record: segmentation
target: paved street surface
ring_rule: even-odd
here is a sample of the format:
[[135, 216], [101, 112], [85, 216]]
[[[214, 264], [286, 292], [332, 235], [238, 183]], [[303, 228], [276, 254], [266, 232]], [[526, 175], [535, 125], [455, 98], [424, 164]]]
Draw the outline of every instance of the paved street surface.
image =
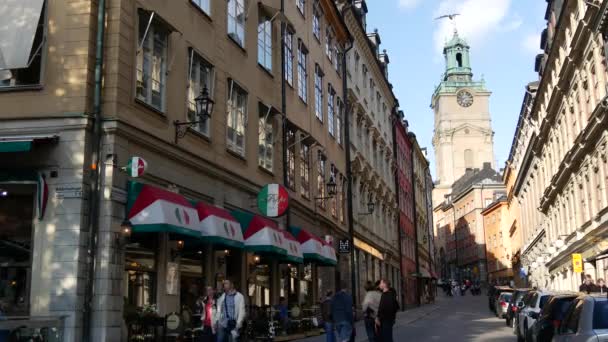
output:
[[[497, 342], [508, 341], [512, 342], [517, 340], [505, 323], [504, 319], [499, 320], [488, 310], [487, 295], [475, 296], [467, 295], [463, 297], [440, 297], [435, 305], [426, 305], [420, 308], [409, 310], [399, 314], [394, 333], [395, 341], [450, 341], [454, 342], [461, 341], [490, 341]], [[363, 342], [367, 341], [362, 323], [358, 321], [357, 328], [357, 337], [356, 342]], [[325, 342], [325, 335], [301, 340], [303, 342]]]

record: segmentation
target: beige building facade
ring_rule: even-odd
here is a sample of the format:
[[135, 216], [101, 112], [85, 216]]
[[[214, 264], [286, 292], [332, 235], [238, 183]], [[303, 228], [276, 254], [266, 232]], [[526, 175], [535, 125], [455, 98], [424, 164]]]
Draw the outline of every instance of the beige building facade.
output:
[[608, 248], [605, 211], [608, 206], [606, 186], [606, 93], [607, 75], [605, 57], [604, 13], [600, 13], [600, 6], [576, 0], [566, 1], [550, 1], [547, 6], [547, 28], [541, 37], [541, 47], [545, 52], [537, 57], [536, 66], [540, 79], [535, 98], [524, 118], [524, 123], [516, 135], [516, 141], [524, 141], [515, 150], [514, 165], [520, 165], [514, 193], [520, 205], [520, 220], [523, 234], [522, 261], [527, 271], [531, 285], [559, 290], [577, 290], [581, 282], [581, 274], [573, 272], [571, 253], [581, 253], [584, 260], [584, 272], [595, 278], [606, 278], [606, 264], [602, 257]]
[[512, 246], [508, 223], [509, 215], [507, 197], [504, 196], [499, 198], [488, 206], [482, 211], [486, 250], [488, 279], [490, 283], [510, 284], [514, 277], [511, 261]]

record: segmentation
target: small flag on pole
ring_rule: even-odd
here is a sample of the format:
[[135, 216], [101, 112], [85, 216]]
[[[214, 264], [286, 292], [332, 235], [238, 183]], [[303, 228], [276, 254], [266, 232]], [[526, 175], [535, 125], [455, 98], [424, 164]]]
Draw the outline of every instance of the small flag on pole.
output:
[[129, 161], [127, 165], [122, 169], [125, 171], [132, 177], [136, 178], [142, 176], [147, 168], [147, 163], [144, 159], [140, 157], [134, 156]]

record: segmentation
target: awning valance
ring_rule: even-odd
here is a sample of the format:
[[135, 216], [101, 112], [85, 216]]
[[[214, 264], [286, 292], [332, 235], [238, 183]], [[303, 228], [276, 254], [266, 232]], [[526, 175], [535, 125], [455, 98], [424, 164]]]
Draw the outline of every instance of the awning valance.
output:
[[195, 205], [200, 222], [198, 227], [204, 241], [215, 244], [219, 244], [231, 247], [243, 248], [244, 244], [244, 241], [241, 227], [239, 223], [227, 210], [200, 202]]
[[240, 223], [243, 234], [245, 249], [253, 252], [278, 254], [283, 256], [288, 254], [284, 246], [284, 236], [275, 222], [255, 214], [235, 210], [230, 212], [233, 217]]
[[176, 193], [149, 185], [136, 182], [129, 182], [129, 188], [127, 210], [128, 214], [127, 217], [130, 221], [133, 227], [133, 232], [166, 232], [201, 238], [201, 233], [198, 228], [200, 222], [196, 208], [184, 197]]
[[300, 244], [304, 260], [308, 262], [311, 262], [323, 265], [327, 264], [332, 265], [331, 260], [328, 260], [325, 255], [326, 255], [324, 243], [320, 238], [314, 235], [306, 230], [299, 227], [291, 226], [289, 229], [289, 231], [296, 239]]
[[328, 265], [335, 266], [337, 263], [337, 259], [335, 250], [333, 246], [326, 242], [324, 242], [323, 245], [324, 256]]
[[31, 150], [33, 146], [37, 144], [42, 143], [54, 142], [58, 140], [58, 136], [54, 135], [45, 135], [43, 136], [16, 136], [0, 137], [0, 152], [27, 152]]
[[287, 261], [295, 263], [303, 263], [303, 255], [300, 243], [296, 239], [290, 232], [286, 231], [282, 231], [284, 238], [283, 242], [284, 247], [287, 251], [287, 255], [285, 258]]

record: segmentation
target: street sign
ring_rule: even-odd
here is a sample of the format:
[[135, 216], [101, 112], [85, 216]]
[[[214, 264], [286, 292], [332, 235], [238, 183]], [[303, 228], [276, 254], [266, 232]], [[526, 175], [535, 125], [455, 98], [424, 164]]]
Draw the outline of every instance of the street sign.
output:
[[350, 253], [351, 250], [350, 241], [349, 239], [340, 239], [338, 243], [339, 243], [338, 247], [339, 253]]
[[289, 201], [289, 195], [285, 187], [279, 184], [268, 184], [262, 188], [257, 197], [258, 207], [262, 214], [268, 217], [278, 217], [284, 214], [288, 207]]
[[572, 255], [573, 271], [573, 272], [578, 273], [582, 273], [583, 271], [583, 265], [582, 258], [582, 254], [577, 253], [573, 253]]

